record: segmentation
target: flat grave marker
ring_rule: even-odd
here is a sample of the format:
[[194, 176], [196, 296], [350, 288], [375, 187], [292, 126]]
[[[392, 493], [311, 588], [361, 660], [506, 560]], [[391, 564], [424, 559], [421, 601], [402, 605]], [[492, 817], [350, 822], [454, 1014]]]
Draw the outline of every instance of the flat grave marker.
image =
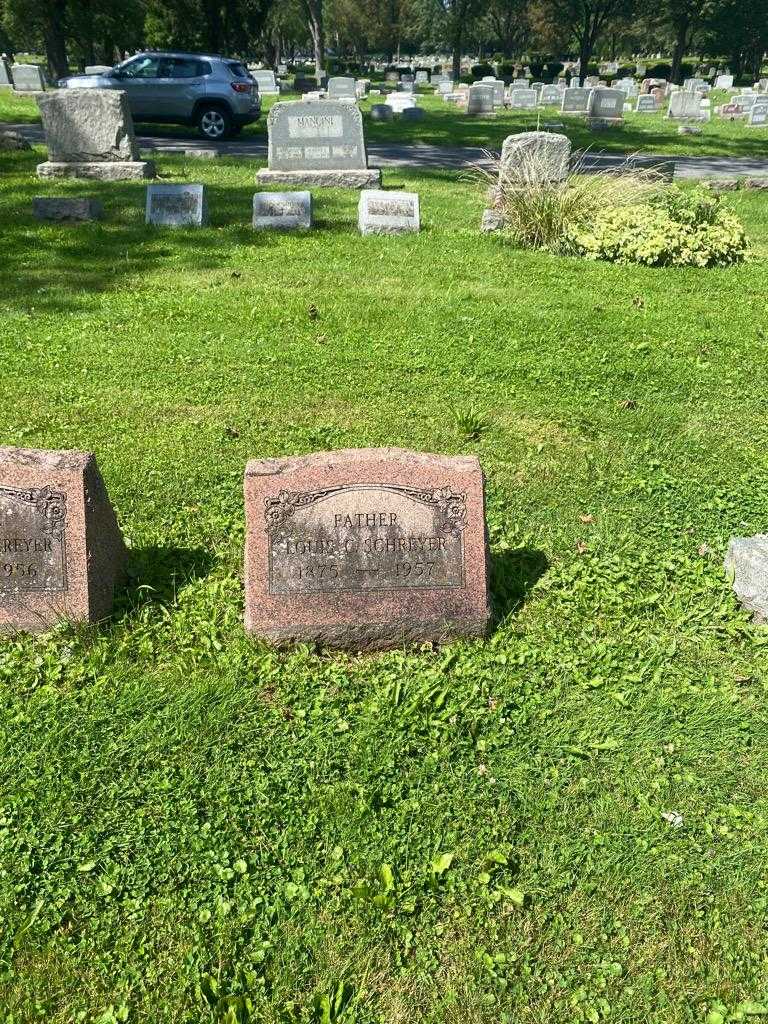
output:
[[292, 192], [263, 192], [255, 193], [253, 199], [253, 213], [252, 224], [255, 229], [288, 230], [309, 230], [312, 226], [312, 199], [310, 191], [296, 191]]
[[420, 216], [419, 199], [418, 194], [402, 191], [362, 190], [358, 206], [358, 226], [361, 234], [395, 234], [420, 231]]
[[146, 223], [154, 226], [175, 227], [200, 227], [207, 223], [207, 206], [205, 186], [201, 184], [152, 184], [147, 186], [145, 216]]

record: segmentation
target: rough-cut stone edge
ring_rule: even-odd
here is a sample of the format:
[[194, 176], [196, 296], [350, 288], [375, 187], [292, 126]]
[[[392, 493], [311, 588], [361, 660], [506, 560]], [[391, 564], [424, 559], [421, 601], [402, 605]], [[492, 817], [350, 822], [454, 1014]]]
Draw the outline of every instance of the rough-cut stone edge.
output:
[[37, 166], [37, 176], [42, 179], [63, 178], [73, 178], [94, 179], [110, 181], [121, 180], [151, 179], [156, 177], [155, 163], [150, 161], [113, 162], [109, 161], [80, 163], [57, 163], [48, 161]]
[[381, 188], [381, 170], [376, 168], [367, 169], [279, 171], [264, 169], [257, 172], [256, 179], [257, 184], [281, 184], [292, 185], [303, 184], [321, 187], [374, 188]]
[[487, 208], [483, 210], [481, 221], [481, 232], [485, 233], [489, 233], [501, 231], [504, 227], [504, 218], [500, 211], [492, 208]]
[[735, 595], [742, 606], [752, 614], [753, 622], [758, 625], [767, 625], [768, 621], [764, 610], [759, 608], [740, 591], [737, 578], [736, 552], [738, 547], [745, 542], [753, 541], [758, 537], [766, 537], [766, 534], [759, 534], [752, 537], [730, 537], [723, 564], [723, 568], [729, 580]]

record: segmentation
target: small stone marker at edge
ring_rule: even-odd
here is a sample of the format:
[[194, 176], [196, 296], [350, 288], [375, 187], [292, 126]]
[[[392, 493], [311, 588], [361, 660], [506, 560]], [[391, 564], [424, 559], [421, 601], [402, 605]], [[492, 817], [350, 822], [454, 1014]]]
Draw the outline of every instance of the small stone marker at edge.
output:
[[483, 473], [475, 456], [451, 457], [385, 448], [322, 452], [300, 457], [249, 461], [245, 471], [246, 545], [245, 560], [246, 630], [272, 643], [311, 642], [354, 650], [391, 648], [405, 644], [485, 635], [489, 622]]
[[742, 606], [753, 613], [754, 621], [759, 624], [768, 623], [768, 534], [759, 534], [751, 537], [737, 537], [730, 540], [724, 562], [724, 568], [732, 582], [733, 589]]

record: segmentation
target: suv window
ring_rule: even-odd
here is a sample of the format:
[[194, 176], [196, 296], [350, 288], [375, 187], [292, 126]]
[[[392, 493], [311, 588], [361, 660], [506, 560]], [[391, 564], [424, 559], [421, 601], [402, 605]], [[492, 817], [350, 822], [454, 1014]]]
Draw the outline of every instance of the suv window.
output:
[[160, 68], [160, 77], [167, 77], [177, 79], [183, 79], [199, 77], [212, 73], [210, 63], [204, 61], [190, 58], [166, 58], [161, 61]]
[[234, 62], [226, 64], [233, 77], [246, 79], [250, 77], [249, 73], [245, 66], [240, 63]]
[[158, 78], [159, 62], [158, 58], [148, 57], [140, 57], [135, 60], [127, 64], [123, 65], [120, 69], [123, 75], [130, 78]]

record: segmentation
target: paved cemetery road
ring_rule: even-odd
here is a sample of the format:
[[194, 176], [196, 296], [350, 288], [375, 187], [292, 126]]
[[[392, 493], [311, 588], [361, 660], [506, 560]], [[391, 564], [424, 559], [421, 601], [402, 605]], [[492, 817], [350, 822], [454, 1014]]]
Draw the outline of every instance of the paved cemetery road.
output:
[[[486, 151], [476, 147], [443, 147], [426, 144], [369, 143], [367, 147], [371, 165], [385, 167], [409, 167], [435, 170], [468, 168], [488, 161]], [[725, 156], [664, 156], [642, 155], [642, 162], [646, 164], [675, 161], [675, 177], [692, 179], [709, 177], [746, 176], [768, 176], [768, 160], [745, 157], [733, 158]], [[186, 150], [217, 152], [223, 155], [267, 159], [267, 145], [261, 140], [235, 139], [217, 145], [198, 140], [190, 130], [189, 136], [168, 135], [158, 128], [149, 135], [139, 135], [138, 140], [142, 150], [182, 154]], [[615, 154], [602, 154], [595, 152], [587, 156], [587, 167], [594, 170], [605, 169], [622, 163], [625, 157]], [[41, 126], [21, 124], [1, 126], [19, 132], [31, 142], [42, 143], [44, 138]]]

